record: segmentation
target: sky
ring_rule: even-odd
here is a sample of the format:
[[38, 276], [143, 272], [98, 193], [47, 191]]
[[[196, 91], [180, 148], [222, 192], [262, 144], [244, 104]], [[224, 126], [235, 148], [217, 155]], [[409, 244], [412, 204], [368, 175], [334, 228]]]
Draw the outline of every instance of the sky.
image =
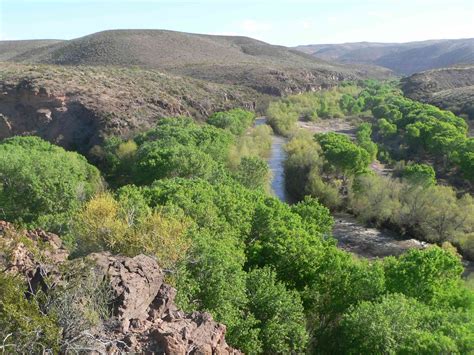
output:
[[227, 35], [240, 35], [252, 37], [274, 44], [289, 46], [304, 44], [356, 42], [360, 41], [383, 42], [403, 42], [432, 39], [461, 38], [474, 38], [474, 0], [292, 0], [252, 0], [231, 1], [219, 0], [196, 1], [176, 0], [25, 0], [0, 0], [0, 40], [43, 39], [72, 39], [103, 30], [116, 29], [164, 29], [188, 32]]

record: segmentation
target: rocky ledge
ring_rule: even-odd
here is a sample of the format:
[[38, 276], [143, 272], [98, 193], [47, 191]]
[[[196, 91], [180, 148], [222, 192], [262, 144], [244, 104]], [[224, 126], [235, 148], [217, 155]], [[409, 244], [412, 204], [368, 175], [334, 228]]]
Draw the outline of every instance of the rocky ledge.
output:
[[[134, 257], [116, 256], [106, 253], [94, 253], [84, 259], [93, 266], [94, 274], [107, 283], [113, 298], [113, 307], [112, 316], [101, 324], [84, 332], [94, 353], [117, 354], [126, 352], [137, 353], [172, 354], [243, 354], [227, 345], [225, 338], [226, 327], [214, 321], [210, 314], [201, 312], [186, 313], [178, 309], [174, 302], [176, 290], [163, 281], [163, 271], [152, 257], [140, 255]], [[9, 223], [0, 221], [0, 267], [2, 272], [19, 275], [29, 287], [29, 293], [36, 293], [40, 286], [46, 294], [62, 282], [62, 266], [68, 262], [68, 253], [57, 235], [40, 230], [28, 231], [18, 231]]]

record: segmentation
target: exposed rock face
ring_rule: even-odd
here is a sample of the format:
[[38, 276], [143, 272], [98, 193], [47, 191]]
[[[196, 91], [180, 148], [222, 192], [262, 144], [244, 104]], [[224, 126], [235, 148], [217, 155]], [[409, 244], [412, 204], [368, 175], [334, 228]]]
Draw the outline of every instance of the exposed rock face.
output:
[[[163, 272], [153, 258], [143, 255], [139, 255], [132, 258], [121, 256], [114, 256], [107, 253], [95, 253], [87, 257], [95, 266], [95, 272], [109, 283], [114, 297], [114, 305], [113, 316], [102, 324], [87, 331], [89, 335], [89, 342], [95, 353], [106, 354], [119, 354], [125, 352], [181, 355], [190, 354], [211, 355], [220, 354], [224, 355], [241, 354], [241, 352], [230, 347], [225, 340], [226, 327], [214, 321], [209, 313], [195, 312], [188, 314], [179, 310], [174, 303], [177, 290], [163, 282]], [[61, 278], [58, 266], [66, 261], [68, 255], [66, 250], [62, 248], [59, 237], [41, 230], [29, 231], [16, 231], [9, 223], [0, 221], [0, 246], [9, 245], [13, 253], [8, 257], [0, 253], [0, 266], [8, 272], [23, 275], [29, 284], [44, 285], [44, 276], [55, 276], [59, 283]], [[31, 251], [32, 246], [41, 249], [40, 257]], [[32, 244], [22, 242], [20, 237], [28, 239]], [[36, 292], [37, 288], [32, 287], [30, 292]], [[47, 293], [48, 289], [42, 288]]]
[[[30, 292], [35, 293], [37, 289], [41, 288], [46, 291], [47, 286], [43, 279], [48, 276], [53, 280], [53, 284], [60, 278], [59, 265], [67, 260], [69, 253], [62, 246], [62, 241], [57, 235], [40, 230], [24, 231], [16, 231], [11, 224], [0, 220], [0, 269], [5, 272], [9, 273], [22, 275], [27, 282]], [[33, 242], [33, 246], [26, 244], [27, 239]]]

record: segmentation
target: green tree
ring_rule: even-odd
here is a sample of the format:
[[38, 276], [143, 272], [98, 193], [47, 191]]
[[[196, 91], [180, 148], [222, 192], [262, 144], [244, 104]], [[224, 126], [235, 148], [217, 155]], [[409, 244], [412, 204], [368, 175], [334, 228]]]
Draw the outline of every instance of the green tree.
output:
[[258, 157], [243, 157], [234, 176], [236, 180], [246, 187], [252, 189], [264, 188], [268, 183], [270, 175], [270, 171], [268, 165], [266, 161]]
[[324, 155], [329, 164], [334, 167], [338, 171], [342, 173], [344, 177], [354, 175], [365, 171], [370, 163], [370, 154], [364, 149], [351, 142], [350, 138], [345, 135], [331, 132], [330, 133], [320, 134], [316, 136], [316, 138], [320, 144], [324, 153]]
[[219, 112], [215, 113], [207, 119], [207, 123], [214, 126], [224, 129], [227, 129], [235, 135], [242, 135], [246, 129], [250, 127], [253, 122], [255, 118], [255, 114], [253, 112], [247, 111], [240, 109], [234, 109], [229, 111]]
[[248, 274], [247, 281], [247, 292], [249, 300], [248, 306], [250, 311], [259, 322], [260, 334], [260, 338], [263, 344], [263, 353], [268, 354], [304, 353], [308, 337], [305, 325], [304, 309], [298, 293], [292, 290], [288, 290], [282, 282], [277, 281], [275, 272], [268, 268], [254, 269]]
[[377, 302], [362, 302], [344, 315], [341, 325], [343, 336], [341, 336], [342, 344], [345, 353], [354, 354], [394, 354], [398, 353], [415, 354], [454, 353], [468, 353], [473, 350], [474, 344], [471, 331], [474, 325], [472, 315], [465, 314], [452, 310], [435, 311], [414, 299], [406, 297], [400, 294], [391, 294], [383, 297]]
[[405, 167], [401, 175], [410, 182], [416, 184], [420, 184], [424, 186], [432, 186], [436, 184], [436, 180], [435, 173], [433, 167], [427, 164], [422, 164], [412, 163]]
[[71, 214], [94, 194], [102, 189], [102, 181], [99, 171], [87, 162], [84, 157], [76, 153], [68, 152], [37, 137], [13, 137], [0, 142], [0, 205], [2, 210], [3, 218], [10, 221], [24, 222], [28, 224], [44, 226], [52, 230], [58, 230], [63, 226]]

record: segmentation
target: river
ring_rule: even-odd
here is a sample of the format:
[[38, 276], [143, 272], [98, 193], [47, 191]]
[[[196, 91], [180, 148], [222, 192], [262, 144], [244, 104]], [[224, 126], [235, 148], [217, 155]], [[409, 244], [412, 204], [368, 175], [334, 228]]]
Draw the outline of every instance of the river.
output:
[[[370, 259], [394, 255], [399, 255], [412, 248], [425, 248], [431, 245], [431, 244], [414, 239], [409, 239], [403, 238], [391, 231], [367, 227], [357, 221], [355, 217], [346, 213], [338, 213], [333, 215], [335, 223], [333, 230], [333, 236], [338, 242], [338, 247], [349, 252], [359, 256]], [[274, 135], [270, 154], [268, 162], [272, 175], [271, 187], [274, 194], [282, 201], [287, 203], [291, 203], [290, 198], [286, 190], [285, 184], [284, 163], [286, 157], [286, 153], [283, 147], [287, 140], [285, 137]], [[474, 272], [474, 263], [464, 260], [463, 263], [465, 267], [465, 276], [471, 276]], [[255, 123], [256, 126], [266, 124], [266, 117], [258, 117]]]

